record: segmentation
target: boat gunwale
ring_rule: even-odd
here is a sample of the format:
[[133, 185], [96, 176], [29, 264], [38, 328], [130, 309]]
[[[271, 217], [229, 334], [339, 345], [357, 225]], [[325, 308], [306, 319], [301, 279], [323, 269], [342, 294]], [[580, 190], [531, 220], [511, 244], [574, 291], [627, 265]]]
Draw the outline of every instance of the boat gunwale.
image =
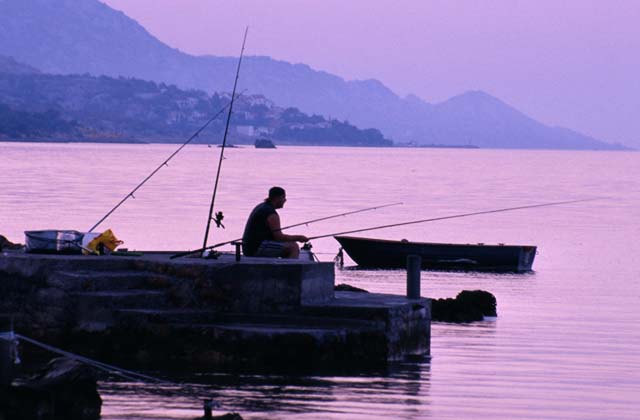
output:
[[348, 240], [382, 242], [380, 243], [395, 244], [415, 245], [428, 246], [451, 247], [469, 246], [470, 247], [488, 247], [504, 249], [505, 248], [524, 248], [525, 250], [532, 249], [537, 249], [537, 246], [533, 245], [490, 244], [478, 243], [474, 244], [470, 243], [465, 244], [459, 243], [448, 243], [426, 242], [418, 242], [410, 241], [369, 238], [351, 236], [335, 235], [333, 237], [339, 242], [341, 241], [337, 238], [344, 238]]

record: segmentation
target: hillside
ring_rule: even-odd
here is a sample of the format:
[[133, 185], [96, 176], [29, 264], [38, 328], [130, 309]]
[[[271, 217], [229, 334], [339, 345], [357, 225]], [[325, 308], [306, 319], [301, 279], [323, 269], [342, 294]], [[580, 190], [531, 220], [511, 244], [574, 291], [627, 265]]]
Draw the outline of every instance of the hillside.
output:
[[16, 60], [11, 57], [1, 56], [0, 54], [0, 73], [21, 74], [35, 74], [41, 72], [35, 68], [22, 63], [17, 62]]
[[434, 144], [442, 144], [446, 141], [463, 145], [470, 144], [481, 145], [486, 148], [565, 149], [610, 149], [616, 147], [564, 128], [556, 127], [549, 127], [539, 123], [494, 97], [480, 91], [470, 91], [435, 106], [424, 122], [426, 127], [424, 137], [432, 139]]
[[[240, 80], [241, 89], [247, 89], [249, 93], [263, 95], [283, 107], [295, 107], [306, 113], [329, 116], [350, 122], [359, 127], [374, 127], [397, 142], [421, 144], [471, 144], [482, 147], [525, 148], [615, 149], [619, 147], [565, 129], [545, 126], [519, 113], [513, 108], [486, 94], [465, 94], [439, 104], [430, 104], [414, 96], [401, 98], [376, 80], [348, 81], [328, 73], [315, 70], [304, 64], [293, 64], [264, 57], [246, 57]], [[106, 75], [114, 77], [123, 76], [176, 85], [182, 89], [201, 89], [210, 93], [230, 91], [235, 71], [236, 57], [192, 56], [163, 44], [132, 19], [96, 0], [22, 0], [0, 2], [0, 53], [12, 57], [49, 73]], [[239, 38], [229, 39], [229, 43], [239, 42]]]
[[[174, 142], [184, 140], [200, 128], [216, 113], [226, 107], [230, 100], [229, 94], [209, 94], [196, 90], [181, 90], [175, 86], [127, 78], [96, 77], [88, 75], [52, 75], [34, 72], [28, 73], [21, 71], [24, 67], [16, 67], [18, 73], [0, 72], [0, 136], [7, 138], [42, 138], [53, 137], [75, 139], [108, 139], [162, 141]], [[361, 130], [345, 122], [329, 120], [317, 115], [307, 115], [294, 108], [281, 108], [259, 95], [242, 95], [236, 100], [230, 133], [234, 143], [253, 143], [258, 136], [266, 136], [281, 144], [372, 146], [389, 146], [393, 143], [376, 130]], [[222, 112], [196, 141], [205, 142], [220, 142], [227, 113]], [[7, 59], [0, 58], [0, 65]]]

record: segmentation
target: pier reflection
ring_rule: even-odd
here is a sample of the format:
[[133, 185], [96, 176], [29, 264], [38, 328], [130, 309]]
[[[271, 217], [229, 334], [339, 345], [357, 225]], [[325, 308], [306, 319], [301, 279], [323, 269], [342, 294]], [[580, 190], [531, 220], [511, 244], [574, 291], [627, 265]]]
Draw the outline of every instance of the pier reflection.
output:
[[187, 377], [172, 378], [172, 381], [182, 382], [182, 386], [167, 386], [111, 381], [100, 382], [100, 391], [104, 401], [102, 418], [114, 420], [125, 419], [186, 419], [202, 416], [202, 400], [210, 398], [219, 405], [218, 413], [237, 412], [250, 419], [329, 419], [333, 418], [368, 419], [380, 419], [394, 417], [410, 419], [428, 417], [429, 406], [428, 395], [430, 376], [430, 359], [426, 357], [414, 357], [405, 361], [391, 363], [384, 369], [364, 373], [334, 372], [330, 374], [302, 376], [291, 375], [203, 374]]

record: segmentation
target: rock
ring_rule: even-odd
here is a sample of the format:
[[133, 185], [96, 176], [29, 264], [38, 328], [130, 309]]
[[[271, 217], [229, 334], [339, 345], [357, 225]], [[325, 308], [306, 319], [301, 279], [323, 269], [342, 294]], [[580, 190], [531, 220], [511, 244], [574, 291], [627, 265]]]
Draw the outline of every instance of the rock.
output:
[[240, 414], [236, 413], [225, 413], [227, 414], [216, 416], [206, 417], [200, 417], [195, 420], [243, 420], [242, 416]]
[[212, 419], [215, 420], [243, 420], [243, 419], [241, 415], [237, 413], [228, 413], [223, 415], [217, 416], [213, 416]]
[[481, 290], [473, 290], [475, 291], [464, 290], [457, 295], [456, 298], [463, 306], [471, 306], [475, 307], [485, 316], [497, 316], [497, 302], [495, 296], [489, 292]]
[[455, 299], [449, 298], [432, 300], [431, 316], [433, 321], [464, 323], [483, 320], [485, 316], [497, 316], [496, 307], [496, 297], [489, 292], [481, 290], [473, 290], [475, 291], [464, 290], [457, 295]]
[[4, 250], [2, 249], [15, 250], [21, 249], [25, 246], [24, 245], [15, 243], [13, 243], [6, 238], [5, 236], [1, 235], [0, 236], [0, 251]]
[[92, 369], [71, 359], [63, 358], [58, 358], [50, 361], [44, 369], [28, 379], [15, 381], [11, 387], [2, 391], [7, 394], [7, 398], [0, 398], [0, 418], [20, 420], [50, 420], [99, 420], [102, 402], [97, 390], [97, 384], [95, 375]]
[[346, 284], [342, 283], [334, 286], [334, 291], [343, 291], [356, 292], [369, 293], [367, 290], [359, 288]]

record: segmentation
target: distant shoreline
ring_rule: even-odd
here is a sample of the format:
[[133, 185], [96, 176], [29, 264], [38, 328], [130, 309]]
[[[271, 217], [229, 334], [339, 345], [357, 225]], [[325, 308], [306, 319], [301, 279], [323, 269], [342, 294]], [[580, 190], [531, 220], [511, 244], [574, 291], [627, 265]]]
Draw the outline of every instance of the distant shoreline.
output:
[[398, 144], [393, 146], [397, 148], [444, 148], [467, 149], [480, 149], [480, 147], [476, 145], [456, 145], [434, 144], [421, 145], [417, 144]]
[[82, 143], [114, 144], [147, 144], [152, 143], [144, 141], [129, 139], [112, 139], [108, 138], [102, 139], [82, 139], [78, 140], [70, 139], [43, 138], [17, 139], [12, 139], [0, 138], [0, 142], [15, 143], [55, 143], [59, 144]]
[[[596, 151], [600, 152], [604, 151], [619, 152], [637, 152], [638, 149], [629, 148], [601, 149], [565, 149], [555, 148], [551, 149], [535, 148], [481, 148], [475, 145], [444, 145], [440, 144], [420, 145], [396, 144], [389, 146], [337, 145], [303, 144], [297, 144], [286, 141], [279, 143], [274, 143], [278, 146], [324, 147], [337, 147], [342, 148], [347, 147], [366, 148], [382, 148], [386, 149], [393, 148], [418, 149], [447, 149], [484, 150], [521, 150], [540, 151], [544, 150], [555, 151]], [[70, 144], [132, 144], [136, 145], [155, 144], [183, 144], [187, 140], [177, 139], [167, 139], [160, 141], [129, 139], [84, 139], [80, 140], [66, 139], [51, 139], [47, 138], [33, 139], [12, 139], [0, 138], [0, 143], [31, 143]], [[196, 145], [202, 145], [217, 146], [221, 143], [213, 142], [205, 142], [201, 141], [190, 143]], [[234, 143], [231, 147], [241, 148], [242, 146], [254, 148], [252, 143]]]

